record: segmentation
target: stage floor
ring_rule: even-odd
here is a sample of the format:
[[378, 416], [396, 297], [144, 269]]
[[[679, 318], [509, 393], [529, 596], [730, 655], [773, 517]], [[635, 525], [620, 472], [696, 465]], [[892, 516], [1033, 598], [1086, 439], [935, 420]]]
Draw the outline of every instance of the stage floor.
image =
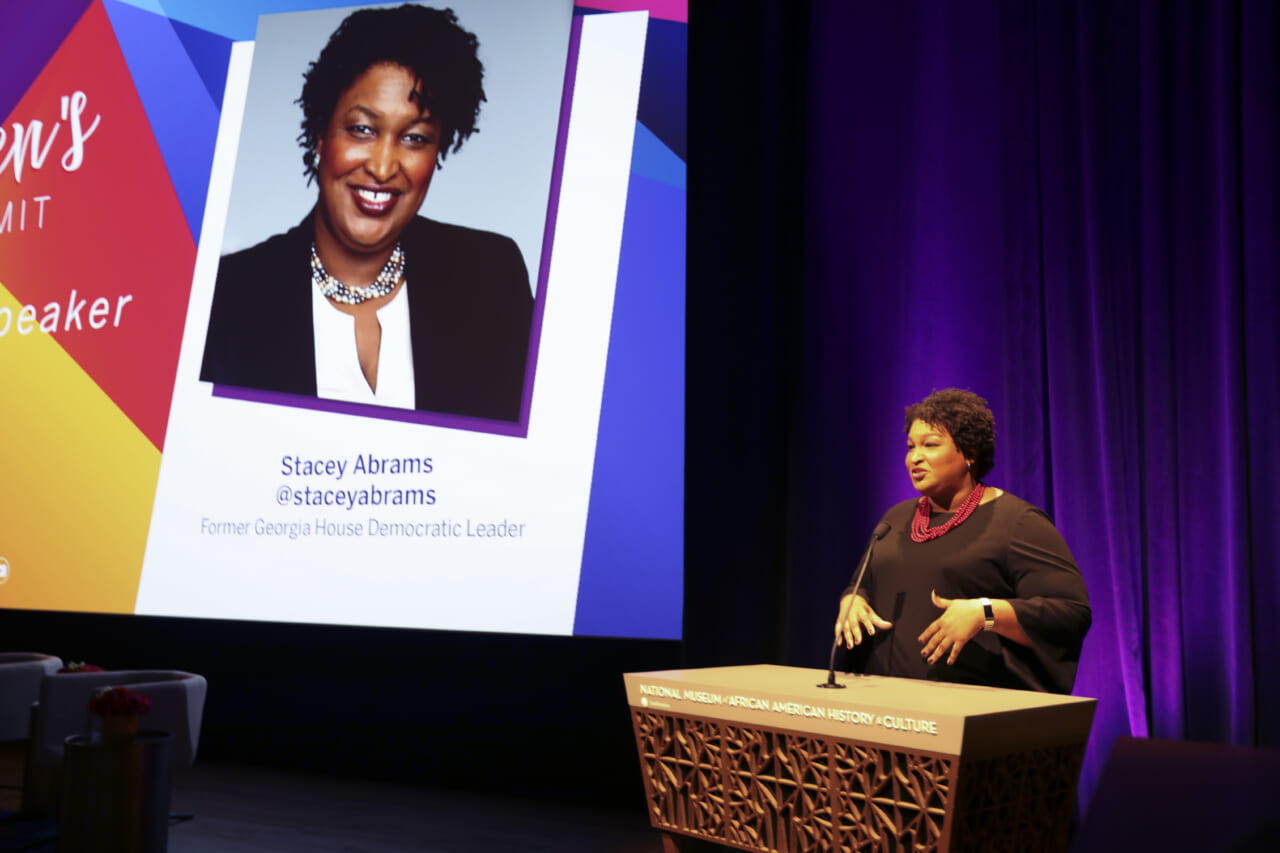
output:
[[[169, 853], [311, 853], [372, 851], [430, 851], [434, 853], [487, 853], [491, 851], [553, 851], [557, 853], [662, 853], [661, 835], [650, 827], [641, 807], [634, 811], [586, 807], [568, 803], [424, 788], [197, 760], [195, 766], [175, 773], [172, 801], [173, 812], [195, 812], [194, 820], [170, 827]], [[52, 826], [24, 825], [11, 819], [0, 824], [0, 852], [53, 853]], [[21, 783], [22, 745], [0, 743], [0, 784], [15, 785]], [[19, 791], [0, 787], [0, 811], [17, 811]]]

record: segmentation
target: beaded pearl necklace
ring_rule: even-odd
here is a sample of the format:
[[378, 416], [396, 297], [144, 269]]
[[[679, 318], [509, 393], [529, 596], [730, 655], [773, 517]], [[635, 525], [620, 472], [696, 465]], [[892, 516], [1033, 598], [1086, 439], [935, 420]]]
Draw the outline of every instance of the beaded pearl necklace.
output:
[[979, 482], [974, 488], [954, 515], [941, 526], [930, 528], [930, 499], [926, 496], [922, 496], [919, 501], [913, 519], [910, 533], [912, 541], [922, 543], [942, 536], [961, 524], [970, 517], [980, 503], [985, 489]]
[[313, 242], [311, 249], [311, 265], [313, 282], [324, 296], [335, 301], [353, 305], [357, 305], [369, 300], [385, 296], [393, 290], [403, 274], [405, 263], [404, 252], [398, 242], [388, 260], [373, 283], [364, 287], [353, 287], [345, 284], [328, 273], [319, 258]]

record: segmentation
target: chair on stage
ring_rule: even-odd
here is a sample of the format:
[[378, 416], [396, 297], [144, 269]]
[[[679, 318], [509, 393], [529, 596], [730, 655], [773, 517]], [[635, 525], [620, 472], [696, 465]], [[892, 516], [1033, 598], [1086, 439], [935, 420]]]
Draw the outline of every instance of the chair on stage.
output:
[[140, 729], [167, 731], [172, 735], [171, 759], [174, 766], [183, 767], [193, 763], [197, 752], [207, 685], [204, 676], [174, 670], [121, 670], [117, 671], [60, 673], [46, 678], [40, 684], [39, 703], [34, 714], [26, 764], [22, 810], [26, 815], [49, 816], [54, 814], [60, 787], [60, 775], [67, 736], [89, 732], [92, 720], [88, 706], [96, 690], [107, 687], [124, 686], [149, 698], [153, 708], [140, 719]]
[[32, 714], [32, 703], [38, 700], [41, 683], [45, 676], [56, 672], [62, 665], [62, 661], [54, 656], [35, 653], [0, 652], [0, 742], [23, 741], [29, 737]]
[[18, 815], [10, 812], [11, 805], [16, 805], [22, 786], [18, 784], [17, 763], [9, 760], [18, 758], [29, 739], [34, 705], [38, 698], [42, 680], [62, 667], [62, 661], [54, 656], [36, 653], [14, 652], [0, 652], [0, 744], [4, 745], [4, 765], [14, 769], [0, 785], [6, 792], [3, 802], [4, 810], [0, 812], [0, 849], [28, 849], [28, 842], [35, 843], [46, 839], [49, 834], [37, 831], [29, 836]]

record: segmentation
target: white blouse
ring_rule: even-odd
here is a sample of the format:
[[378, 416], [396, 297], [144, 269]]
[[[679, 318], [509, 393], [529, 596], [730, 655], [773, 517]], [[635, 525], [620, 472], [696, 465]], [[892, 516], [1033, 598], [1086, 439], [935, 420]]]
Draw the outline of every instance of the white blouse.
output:
[[320, 398], [409, 409], [415, 408], [415, 389], [408, 303], [408, 284], [407, 280], [387, 304], [376, 310], [381, 332], [376, 394], [370, 387], [360, 366], [355, 337], [355, 318], [337, 309], [316, 287], [312, 285], [317, 393]]

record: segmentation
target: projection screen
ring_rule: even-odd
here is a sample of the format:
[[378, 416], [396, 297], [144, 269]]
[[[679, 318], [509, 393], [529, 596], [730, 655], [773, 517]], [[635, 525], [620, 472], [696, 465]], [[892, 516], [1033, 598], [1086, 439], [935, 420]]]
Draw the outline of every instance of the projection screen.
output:
[[[682, 615], [686, 3], [465, 0], [420, 5], [452, 9], [459, 27], [475, 36], [485, 90], [475, 132], [436, 164], [415, 220], [433, 223], [405, 252], [403, 313], [379, 318], [383, 365], [413, 365], [401, 400], [334, 391], [333, 372], [356, 369], [353, 346], [332, 348], [324, 295], [316, 295], [305, 252], [319, 220], [342, 227], [341, 204], [356, 205], [358, 225], [403, 207], [398, 194], [348, 186], [335, 165], [304, 175], [300, 96], [304, 74], [354, 7], [302, 0], [211, 4], [189, 0], [66, 0], [14, 4], [5, 13], [10, 45], [0, 60], [0, 385], [5, 483], [0, 492], [0, 608], [542, 634], [679, 638]], [[509, 273], [501, 296], [487, 284], [501, 262]]]

